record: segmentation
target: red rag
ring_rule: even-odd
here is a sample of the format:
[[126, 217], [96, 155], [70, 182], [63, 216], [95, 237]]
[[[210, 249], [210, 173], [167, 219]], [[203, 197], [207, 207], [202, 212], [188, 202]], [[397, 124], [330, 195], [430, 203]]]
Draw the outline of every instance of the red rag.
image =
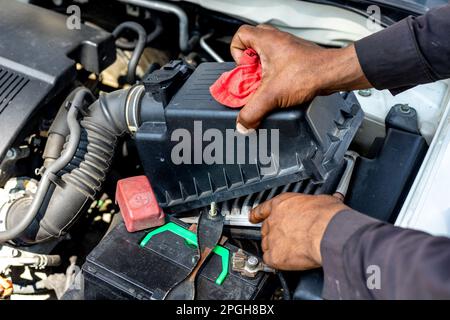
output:
[[254, 49], [248, 48], [243, 53], [237, 67], [230, 71], [223, 73], [209, 89], [211, 94], [215, 100], [224, 105], [233, 108], [238, 108], [243, 106], [247, 103], [251, 96], [257, 89], [261, 81], [262, 75], [262, 69], [259, 57]]

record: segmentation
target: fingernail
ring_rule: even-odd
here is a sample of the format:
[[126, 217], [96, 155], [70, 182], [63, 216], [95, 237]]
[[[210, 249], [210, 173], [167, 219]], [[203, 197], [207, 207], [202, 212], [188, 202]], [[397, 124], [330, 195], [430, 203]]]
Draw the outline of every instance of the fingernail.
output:
[[236, 124], [236, 129], [240, 134], [244, 135], [248, 135], [256, 130], [252, 129], [248, 129], [244, 126], [238, 122]]
[[249, 130], [241, 124], [238, 121], [236, 124], [236, 129], [240, 134], [244, 134], [244, 135], [248, 134]]

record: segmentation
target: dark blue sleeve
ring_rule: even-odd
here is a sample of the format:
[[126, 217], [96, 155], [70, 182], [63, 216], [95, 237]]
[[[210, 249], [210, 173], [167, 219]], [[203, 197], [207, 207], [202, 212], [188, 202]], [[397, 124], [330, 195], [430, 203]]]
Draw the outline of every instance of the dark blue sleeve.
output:
[[325, 299], [450, 299], [450, 239], [445, 237], [435, 237], [423, 232], [399, 228], [383, 222], [378, 221], [355, 211], [348, 210], [339, 213], [332, 219], [325, 232], [321, 245], [321, 250], [324, 273], [324, 289], [322, 294]]
[[370, 83], [377, 89], [389, 89], [397, 91], [420, 84], [436, 81], [442, 79], [450, 78], [450, 4], [432, 9], [424, 15], [417, 17], [409, 17], [386, 29], [355, 42], [355, 47], [362, 69]]

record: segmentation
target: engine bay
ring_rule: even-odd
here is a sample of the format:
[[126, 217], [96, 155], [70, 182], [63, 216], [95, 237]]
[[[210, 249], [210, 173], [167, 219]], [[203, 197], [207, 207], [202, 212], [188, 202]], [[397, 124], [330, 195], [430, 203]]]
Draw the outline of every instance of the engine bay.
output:
[[[199, 271], [194, 298], [215, 300], [294, 299], [320, 299], [322, 271], [278, 272], [264, 265], [262, 258], [260, 225], [248, 222], [248, 213], [259, 204], [284, 192], [312, 194], [339, 194], [349, 206], [383, 221], [395, 223], [428, 150], [449, 95], [447, 85], [443, 82], [420, 86], [394, 97], [387, 92], [374, 89], [320, 96], [301, 106], [272, 113], [251, 136], [240, 135], [235, 129], [238, 110], [225, 107], [213, 99], [208, 89], [221, 74], [235, 67], [228, 49], [231, 38], [241, 24], [261, 22], [237, 15], [232, 2], [220, 8], [197, 1], [32, 1], [28, 3], [0, 0], [0, 44], [0, 62], [0, 196], [0, 275], [11, 287], [0, 292], [4, 299], [167, 299], [200, 261], [206, 265]], [[334, 28], [335, 38], [309, 32], [309, 37], [319, 44], [332, 47], [344, 45], [369, 32], [360, 26], [358, 36], [350, 32], [354, 25], [361, 24], [357, 13], [343, 13], [341, 8], [335, 8], [347, 21], [349, 28]], [[205, 242], [200, 233], [202, 229], [208, 234], [218, 233], [210, 257], [205, 263], [197, 253]], [[321, 8], [308, 3], [310, 15]], [[283, 28], [305, 35], [285, 22]], [[210, 221], [222, 220], [220, 229]], [[266, 22], [277, 21], [275, 12]]]

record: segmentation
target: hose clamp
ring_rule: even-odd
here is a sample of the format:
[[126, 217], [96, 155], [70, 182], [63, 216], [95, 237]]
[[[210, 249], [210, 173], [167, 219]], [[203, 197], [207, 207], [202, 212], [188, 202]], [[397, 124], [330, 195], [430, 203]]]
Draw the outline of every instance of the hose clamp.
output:
[[145, 87], [142, 85], [137, 85], [132, 87], [129, 91], [126, 101], [125, 112], [125, 117], [128, 129], [131, 134], [134, 135], [139, 127], [140, 123], [140, 119], [139, 115], [141, 98], [145, 92]]

